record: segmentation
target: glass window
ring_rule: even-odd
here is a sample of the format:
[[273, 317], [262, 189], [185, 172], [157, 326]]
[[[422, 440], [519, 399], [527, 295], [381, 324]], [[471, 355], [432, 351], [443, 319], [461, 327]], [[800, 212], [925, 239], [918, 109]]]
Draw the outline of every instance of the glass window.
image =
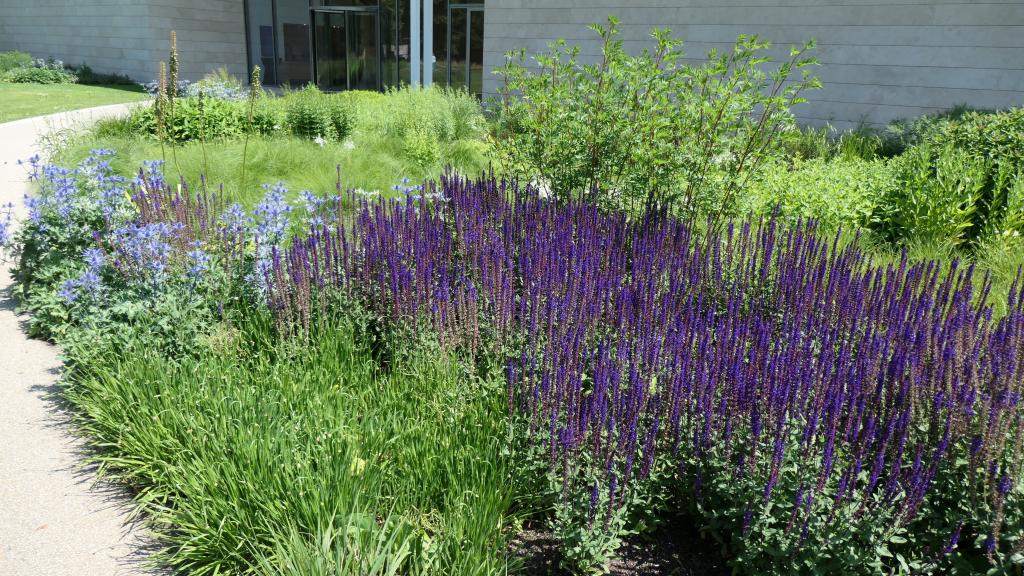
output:
[[303, 85], [312, 82], [312, 67], [309, 0], [276, 0], [277, 36], [277, 79], [279, 84]]
[[317, 2], [314, 0], [316, 5], [326, 7], [355, 7], [378, 6], [379, 0], [321, 0]]
[[404, 55], [405, 82], [408, 82], [408, 14], [407, 10], [400, 11], [399, 6], [407, 5], [410, 0], [382, 0], [380, 4], [380, 19], [381, 33], [382, 83], [384, 87], [395, 87], [401, 84], [400, 65], [402, 61], [401, 50], [401, 41], [404, 26], [404, 32], [406, 40]]
[[450, 87], [463, 88], [476, 95], [481, 95], [483, 86], [483, 54], [484, 10], [482, 4], [452, 4], [449, 12], [448, 59], [448, 78]]
[[262, 81], [266, 84], [277, 84], [275, 69], [273, 11], [272, 0], [248, 0], [247, 5], [248, 37], [248, 51], [250, 66], [260, 66], [262, 73]]
[[433, 82], [440, 85], [448, 85], [448, 43], [447, 39], [448, 31], [448, 0], [433, 0]]
[[481, 96], [483, 92], [483, 49], [484, 27], [484, 9], [477, 9], [469, 12], [469, 30], [468, 89], [473, 95]]

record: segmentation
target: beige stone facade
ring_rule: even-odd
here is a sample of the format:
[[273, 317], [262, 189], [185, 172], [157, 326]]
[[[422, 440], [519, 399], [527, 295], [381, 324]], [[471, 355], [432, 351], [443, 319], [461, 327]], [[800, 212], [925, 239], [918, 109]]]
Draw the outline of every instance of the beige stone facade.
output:
[[119, 0], [0, 0], [0, 50], [23, 50], [37, 57], [56, 58], [75, 65], [85, 63], [97, 71], [122, 73], [142, 83], [157, 79], [159, 61], [167, 61], [170, 30], [176, 30], [178, 37], [183, 79], [196, 79], [211, 70], [221, 67], [240, 77], [245, 77], [247, 67], [243, 2], [239, 0], [167, 0], [145, 1]]

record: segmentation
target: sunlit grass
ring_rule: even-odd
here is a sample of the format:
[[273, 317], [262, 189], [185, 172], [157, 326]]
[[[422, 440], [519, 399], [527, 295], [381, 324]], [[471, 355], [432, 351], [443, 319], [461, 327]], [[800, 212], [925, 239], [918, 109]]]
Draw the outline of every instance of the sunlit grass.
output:
[[[145, 160], [166, 160], [165, 172], [169, 181], [175, 182], [182, 176], [194, 189], [203, 173], [211, 189], [219, 189], [222, 184], [227, 198], [250, 207], [264, 195], [262, 184], [286, 183], [294, 200], [302, 189], [322, 193], [335, 191], [339, 170], [343, 189], [355, 188], [390, 193], [391, 187], [405, 178], [415, 181], [438, 176], [444, 169], [440, 166], [425, 168], [403, 158], [401, 142], [392, 137], [362, 137], [351, 147], [336, 143], [319, 144], [289, 136], [251, 137], [246, 154], [245, 188], [241, 184], [244, 143], [240, 141], [226, 141], [203, 144], [196, 142], [180, 145], [173, 149], [145, 136], [111, 137], [90, 136], [77, 140], [57, 158], [62, 165], [74, 165], [95, 148], [111, 148], [118, 152], [111, 162], [117, 172], [126, 175], [134, 174]], [[480, 152], [470, 150], [464, 156], [452, 159], [452, 165], [463, 173], [477, 175], [487, 167]]]
[[121, 85], [105, 86], [70, 84], [26, 84], [0, 83], [0, 122], [6, 122], [29, 117], [98, 106], [143, 100], [149, 97], [139, 85]]

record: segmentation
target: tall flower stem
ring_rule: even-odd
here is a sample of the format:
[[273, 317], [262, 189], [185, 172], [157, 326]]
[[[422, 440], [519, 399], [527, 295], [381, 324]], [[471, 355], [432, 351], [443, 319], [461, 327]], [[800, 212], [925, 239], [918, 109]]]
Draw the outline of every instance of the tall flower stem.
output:
[[253, 68], [250, 79], [250, 89], [248, 99], [247, 126], [243, 147], [242, 170], [240, 184], [240, 190], [244, 190], [246, 186], [247, 152], [249, 138], [254, 128], [253, 119], [256, 99], [261, 91], [260, 68], [258, 65]]

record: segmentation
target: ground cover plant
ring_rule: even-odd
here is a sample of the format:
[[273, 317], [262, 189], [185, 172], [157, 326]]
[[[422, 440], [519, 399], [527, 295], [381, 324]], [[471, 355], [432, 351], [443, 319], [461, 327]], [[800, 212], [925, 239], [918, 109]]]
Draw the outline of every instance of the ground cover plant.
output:
[[33, 58], [28, 53], [16, 51], [0, 52], [0, 82], [13, 83], [46, 84], [75, 84], [73, 83], [100, 85], [136, 85], [128, 77], [121, 74], [98, 73], [84, 63], [78, 66], [69, 66], [62, 61], [51, 58]]

